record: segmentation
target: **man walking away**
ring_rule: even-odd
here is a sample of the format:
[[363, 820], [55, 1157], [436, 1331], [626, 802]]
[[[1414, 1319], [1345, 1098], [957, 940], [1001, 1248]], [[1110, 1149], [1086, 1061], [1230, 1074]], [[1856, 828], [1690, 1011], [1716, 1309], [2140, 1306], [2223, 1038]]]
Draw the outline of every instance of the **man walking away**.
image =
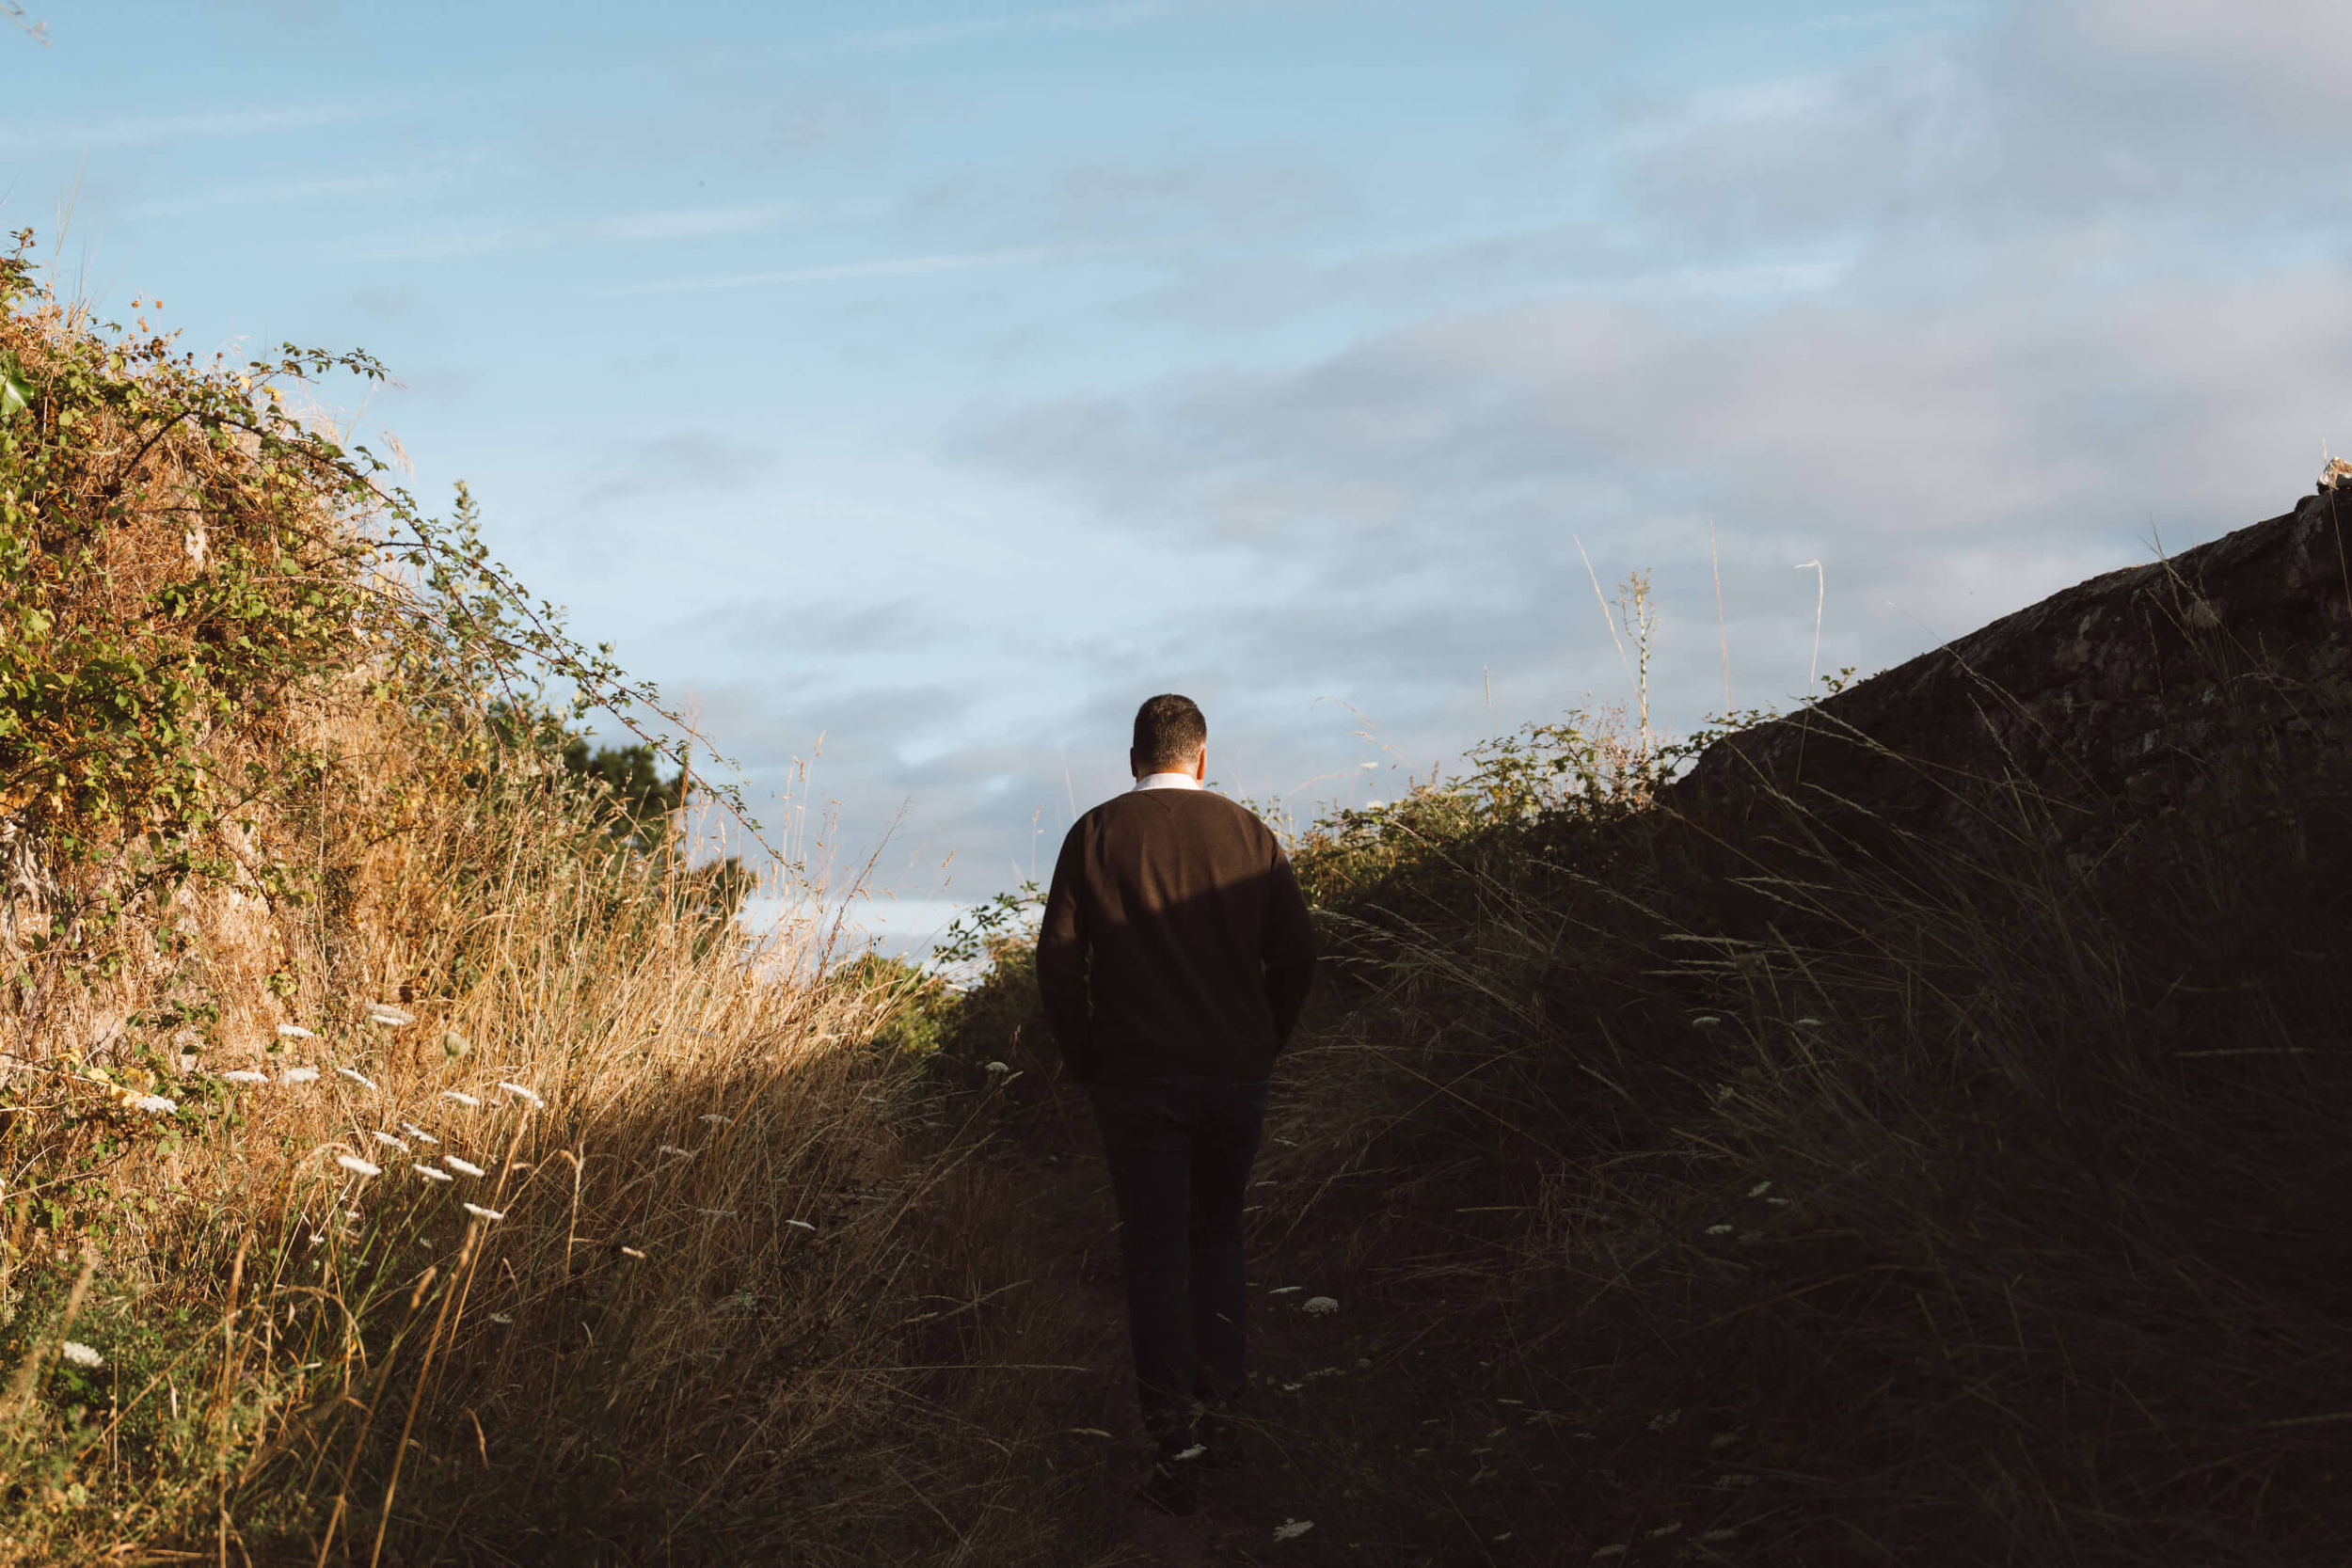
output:
[[1312, 979], [1315, 957], [1310, 914], [1278, 840], [1248, 810], [1206, 790], [1206, 720], [1190, 698], [1167, 694], [1147, 700], [1136, 713], [1130, 759], [1135, 789], [1092, 809], [1071, 827], [1056, 865], [1036, 954], [1043, 1006], [1071, 1079], [1090, 1088], [1117, 1198], [1138, 1397], [1156, 1459], [1143, 1497], [1169, 1513], [1192, 1513], [1200, 1465], [1232, 1462], [1231, 1413], [1244, 1387], [1245, 1288], [1241, 1231], [1243, 1199], [1261, 1138], [1271, 1064], [1295, 1029]]

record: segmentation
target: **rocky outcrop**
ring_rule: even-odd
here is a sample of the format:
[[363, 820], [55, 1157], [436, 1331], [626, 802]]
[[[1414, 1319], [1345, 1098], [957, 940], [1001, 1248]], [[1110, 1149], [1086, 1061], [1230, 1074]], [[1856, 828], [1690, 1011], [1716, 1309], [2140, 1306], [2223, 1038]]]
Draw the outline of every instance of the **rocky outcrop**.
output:
[[2087, 580], [1788, 717], [1726, 738], [1708, 749], [1669, 796], [1678, 807], [1743, 815], [1778, 793], [1826, 810], [1941, 838], [1982, 827], [1990, 798], [2030, 799], [2034, 817], [2072, 848], [2129, 819], [2189, 805], [2215, 793], [2220, 767], [2301, 769], [2345, 754], [2352, 726], [2352, 483], [2307, 497], [2295, 510], [2179, 555]]

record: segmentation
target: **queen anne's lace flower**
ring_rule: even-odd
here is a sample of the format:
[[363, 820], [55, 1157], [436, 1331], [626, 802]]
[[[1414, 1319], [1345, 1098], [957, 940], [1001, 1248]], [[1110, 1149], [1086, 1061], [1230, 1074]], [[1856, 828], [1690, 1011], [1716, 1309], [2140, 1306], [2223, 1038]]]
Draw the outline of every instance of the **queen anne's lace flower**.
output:
[[373, 1178], [381, 1175], [381, 1167], [355, 1155], [344, 1154], [337, 1156], [336, 1162], [338, 1165], [363, 1178]]
[[1311, 1315], [1329, 1315], [1338, 1312], [1340, 1305], [1335, 1298], [1324, 1295], [1311, 1296], [1301, 1304], [1301, 1310]]
[[1273, 1538], [1276, 1543], [1287, 1542], [1304, 1535], [1314, 1528], [1312, 1521], [1293, 1518], [1274, 1528]]
[[443, 1162], [449, 1168], [469, 1177], [479, 1178], [485, 1175], [484, 1168], [455, 1155], [444, 1155]]
[[103, 1364], [103, 1355], [92, 1347], [79, 1341], [66, 1340], [60, 1345], [60, 1353], [63, 1359], [70, 1364], [79, 1368], [93, 1369]]
[[250, 1069], [231, 1069], [221, 1074], [224, 1081], [246, 1085], [265, 1085], [270, 1081], [267, 1074]]

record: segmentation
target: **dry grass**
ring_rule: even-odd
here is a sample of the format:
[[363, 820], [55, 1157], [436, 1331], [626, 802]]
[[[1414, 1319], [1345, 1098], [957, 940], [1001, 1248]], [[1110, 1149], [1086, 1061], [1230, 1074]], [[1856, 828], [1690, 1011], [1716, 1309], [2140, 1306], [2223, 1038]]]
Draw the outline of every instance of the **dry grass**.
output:
[[[2058, 846], [2047, 800], [2011, 783], [1971, 797], [1984, 832], [1974, 845], [1915, 840], [1824, 794], [1751, 799], [1739, 844], [1722, 843], [1703, 803], [1653, 804], [1638, 754], [1598, 737], [1594, 780], [1486, 810], [1475, 786], [1319, 832], [1295, 857], [1323, 901], [1339, 961], [1307, 1033], [1279, 1069], [1250, 1250], [1260, 1285], [1256, 1419], [1270, 1465], [1221, 1497], [1258, 1524], [1316, 1519], [1292, 1560], [1384, 1562], [1990, 1562], [2334, 1564], [2352, 1543], [2340, 1484], [2352, 1386], [2344, 1018], [2352, 1005], [2341, 758], [2275, 743], [2280, 728], [2252, 709], [2204, 725], [2194, 805], [2133, 823], [2122, 846]], [[1035, 1031], [993, 987], [951, 1053], [1043, 1069]], [[1034, 1148], [1067, 1140], [1044, 1102], [1012, 1134]], [[1306, 1319], [1302, 1292], [1336, 1295], [1338, 1316]]]

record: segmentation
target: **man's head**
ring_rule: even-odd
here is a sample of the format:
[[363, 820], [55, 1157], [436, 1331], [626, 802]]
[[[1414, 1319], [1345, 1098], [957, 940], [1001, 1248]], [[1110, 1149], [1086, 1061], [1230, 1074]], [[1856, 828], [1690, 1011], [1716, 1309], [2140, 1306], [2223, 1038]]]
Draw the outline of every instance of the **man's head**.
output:
[[1205, 779], [1206, 721], [1200, 708], [1190, 698], [1175, 694], [1162, 694], [1146, 700], [1136, 714], [1130, 757], [1133, 775], [1138, 779], [1158, 772], [1183, 773]]

